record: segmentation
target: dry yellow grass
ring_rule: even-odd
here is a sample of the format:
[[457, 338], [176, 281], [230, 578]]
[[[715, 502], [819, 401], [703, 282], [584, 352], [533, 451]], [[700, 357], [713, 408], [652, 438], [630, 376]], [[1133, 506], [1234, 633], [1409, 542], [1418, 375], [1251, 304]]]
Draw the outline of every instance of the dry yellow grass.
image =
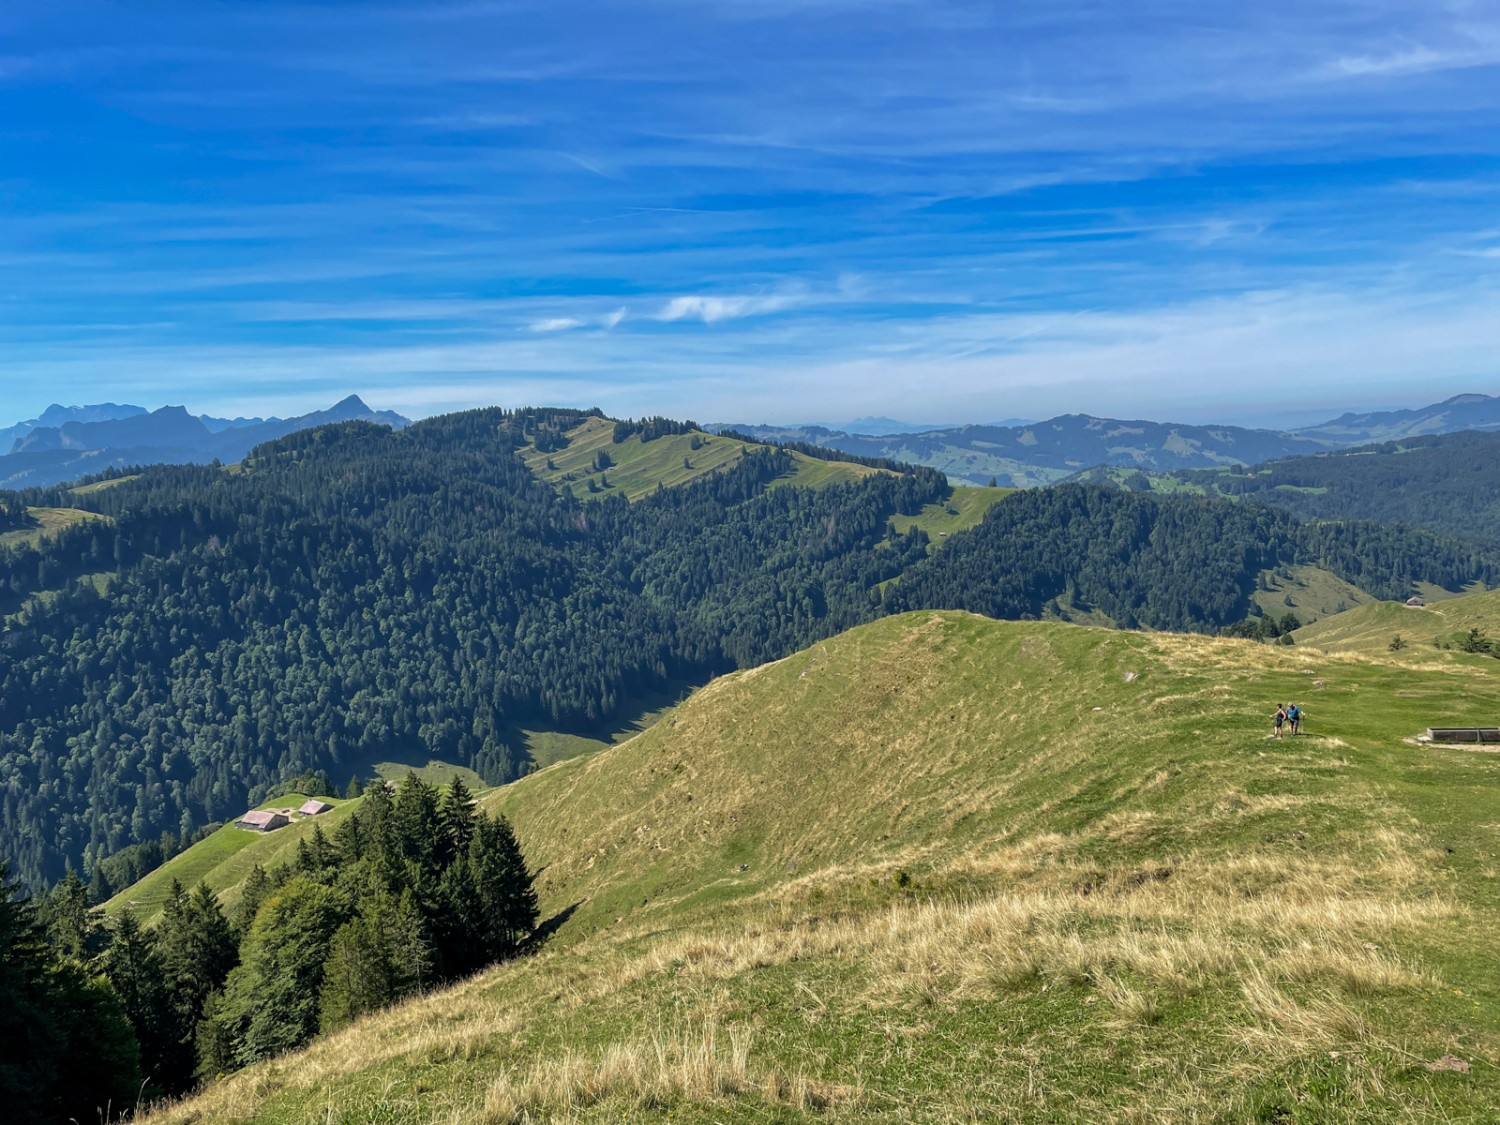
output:
[[677, 1101], [711, 1102], [722, 1099], [746, 1097], [799, 1110], [820, 1110], [859, 1103], [859, 1088], [813, 1081], [802, 1074], [786, 1075], [757, 1069], [750, 1064], [751, 1031], [743, 1028], [724, 1030], [711, 1021], [699, 1027], [660, 1031], [649, 1037], [612, 1045], [596, 1057], [568, 1050], [557, 1058], [538, 1061], [521, 1071], [501, 1074], [487, 1089], [481, 1105], [457, 1109], [450, 1119], [453, 1125], [528, 1125], [603, 1103], [628, 1110], [659, 1111]]

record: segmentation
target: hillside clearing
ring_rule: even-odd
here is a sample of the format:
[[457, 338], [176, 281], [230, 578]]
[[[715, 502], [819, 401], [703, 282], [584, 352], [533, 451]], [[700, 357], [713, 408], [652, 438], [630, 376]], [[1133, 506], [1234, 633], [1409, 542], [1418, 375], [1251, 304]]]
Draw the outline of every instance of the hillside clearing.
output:
[[896, 515], [891, 521], [897, 532], [904, 534], [913, 526], [920, 527], [932, 541], [931, 550], [937, 550], [948, 536], [977, 525], [991, 506], [1017, 491], [1013, 488], [959, 485], [954, 487], [950, 498], [944, 502], [928, 505], [916, 516]]
[[89, 521], [109, 518], [96, 513], [76, 508], [40, 507], [30, 507], [27, 511], [36, 524], [31, 527], [0, 533], [0, 547], [13, 547], [24, 545], [36, 546], [45, 539], [54, 537], [65, 529]]
[[[1360, 653], [1397, 661], [1430, 660], [1439, 646], [1459, 647], [1470, 630], [1476, 628], [1500, 639], [1500, 590], [1441, 598], [1419, 609], [1395, 602], [1380, 602], [1360, 607], [1304, 627], [1293, 634], [1297, 644], [1331, 652]], [[1390, 643], [1399, 634], [1408, 647], [1391, 653]]]
[[[330, 834], [339, 822], [352, 812], [358, 803], [320, 795], [319, 799], [336, 806], [319, 816], [297, 819], [283, 828], [262, 834], [229, 823], [110, 899], [102, 909], [111, 914], [129, 906], [146, 924], [158, 917], [174, 879], [189, 889], [204, 881], [216, 892], [227, 909], [239, 901], [242, 883], [256, 865], [267, 867], [290, 860], [300, 839], [311, 835], [316, 824]], [[310, 797], [303, 793], [286, 793], [262, 802], [257, 808], [297, 808]]]
[[1250, 600], [1265, 614], [1278, 620], [1290, 611], [1304, 624], [1339, 613], [1374, 600], [1373, 596], [1325, 569], [1307, 565], [1295, 565], [1262, 572]]

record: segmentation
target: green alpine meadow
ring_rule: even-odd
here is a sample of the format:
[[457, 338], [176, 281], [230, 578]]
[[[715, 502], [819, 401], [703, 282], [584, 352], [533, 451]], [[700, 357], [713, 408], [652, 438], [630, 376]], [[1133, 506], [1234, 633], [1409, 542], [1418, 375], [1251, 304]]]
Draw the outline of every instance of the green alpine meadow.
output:
[[[535, 868], [545, 946], [452, 987], [423, 994], [147, 1115], [149, 1122], [900, 1121], [1486, 1121], [1500, 1096], [1500, 977], [1489, 936], [1500, 921], [1500, 847], [1493, 802], [1500, 758], [1491, 748], [1418, 742], [1429, 725], [1483, 725], [1500, 710], [1500, 660], [1421, 642], [1393, 653], [986, 619], [968, 613], [915, 611], [863, 626], [766, 665], [716, 679], [635, 739], [484, 793], [478, 806], [509, 819]], [[1290, 699], [1306, 713], [1301, 735], [1272, 738], [1271, 712]], [[1496, 621], [1494, 597], [1445, 602], [1475, 620]], [[211, 867], [209, 885], [237, 887]]]

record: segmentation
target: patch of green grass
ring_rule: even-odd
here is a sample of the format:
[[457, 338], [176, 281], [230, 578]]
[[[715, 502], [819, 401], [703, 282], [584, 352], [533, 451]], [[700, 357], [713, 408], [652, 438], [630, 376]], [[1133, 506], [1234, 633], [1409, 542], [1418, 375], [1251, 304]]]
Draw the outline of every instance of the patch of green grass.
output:
[[678, 683], [663, 691], [646, 693], [635, 699], [628, 718], [607, 728], [589, 732], [525, 729], [520, 732], [534, 769], [542, 769], [568, 759], [599, 751], [633, 738], [670, 714], [691, 692], [691, 684]]
[[1259, 575], [1256, 589], [1250, 598], [1265, 614], [1279, 619], [1289, 612], [1295, 614], [1303, 625], [1375, 601], [1373, 596], [1324, 569], [1307, 564], [1264, 571]]
[[[545, 454], [533, 449], [522, 452], [524, 462], [537, 476], [586, 500], [621, 493], [633, 502], [663, 486], [673, 487], [734, 466], [752, 446], [735, 439], [701, 432], [660, 437], [648, 442], [637, 435], [617, 444], [613, 442], [614, 423], [607, 419], [589, 418], [568, 433], [569, 444], [564, 449]], [[813, 488], [865, 476], [880, 470], [845, 462], [829, 462], [793, 453], [797, 470], [783, 481]], [[595, 460], [602, 452], [612, 463], [602, 470], [596, 469]]]
[[[1432, 659], [1437, 645], [1447, 645], [1456, 649], [1472, 628], [1479, 628], [1492, 638], [1500, 638], [1500, 590], [1444, 598], [1419, 609], [1395, 602], [1377, 602], [1323, 620], [1295, 632], [1295, 643], [1333, 652], [1352, 652], [1407, 662]], [[1389, 644], [1398, 633], [1408, 647], [1392, 654]]]
[[31, 527], [0, 533], [0, 547], [14, 547], [24, 544], [35, 546], [45, 539], [54, 537], [62, 530], [92, 520], [108, 520], [109, 517], [81, 509], [73, 508], [31, 507], [28, 511], [35, 524]]
[[74, 487], [69, 490], [73, 495], [85, 495], [106, 490], [137, 479], [140, 474], [132, 474], [90, 483]]
[[449, 786], [455, 778], [460, 778], [471, 792], [481, 792], [489, 787], [474, 770], [464, 766], [436, 759], [428, 759], [425, 764], [415, 765], [409, 762], [389, 760], [375, 762], [373, 766], [374, 775], [384, 780], [399, 782], [410, 773], [430, 785]]
[[960, 485], [954, 487], [951, 496], [945, 501], [928, 505], [916, 516], [897, 515], [891, 520], [895, 529], [904, 535], [913, 525], [922, 528], [932, 541], [931, 549], [935, 550], [951, 535], [979, 524], [990, 507], [1018, 490], [1011, 488]]
[[[204, 881], [217, 893], [227, 908], [238, 902], [243, 880], [257, 864], [268, 869], [291, 858], [299, 839], [311, 834], [315, 825], [321, 825], [325, 833], [329, 833], [358, 806], [360, 800], [345, 801], [330, 797], [318, 797], [335, 808], [318, 816], [296, 819], [286, 827], [263, 834], [227, 824], [111, 898], [103, 907], [108, 914], [129, 907], [147, 924], [156, 921], [174, 878], [189, 890]], [[288, 793], [262, 802], [257, 808], [297, 808], [309, 798], [306, 794]]]

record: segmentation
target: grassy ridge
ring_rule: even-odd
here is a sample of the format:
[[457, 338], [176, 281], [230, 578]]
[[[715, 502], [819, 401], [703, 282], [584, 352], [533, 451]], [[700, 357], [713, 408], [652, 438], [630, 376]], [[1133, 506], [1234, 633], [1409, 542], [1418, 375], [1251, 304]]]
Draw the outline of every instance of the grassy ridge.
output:
[[[152, 1119], [162, 1121], [694, 1121], [1482, 1121], [1500, 1101], [1500, 973], [1489, 936], [1500, 922], [1500, 863], [1492, 803], [1500, 756], [1414, 747], [1405, 741], [1440, 712], [1453, 722], [1478, 722], [1500, 710], [1500, 662], [1430, 650], [1417, 662], [1195, 637], [1133, 633], [922, 612], [870, 624], [778, 663], [715, 681], [638, 739], [543, 770], [485, 798], [514, 818], [557, 932], [542, 954], [378, 1016], [295, 1055], [251, 1069]], [[1308, 737], [1268, 740], [1271, 704], [1289, 697], [1309, 711]], [[1473, 1068], [1463, 1074], [1424, 1066], [1451, 1053]]]
[[[584, 499], [621, 492], [630, 500], [640, 499], [662, 485], [673, 487], [731, 467], [752, 447], [736, 439], [700, 432], [660, 437], [646, 443], [637, 435], [617, 444], [613, 442], [614, 422], [604, 418], [589, 418], [568, 433], [569, 445], [561, 450], [546, 454], [533, 449], [522, 452], [523, 460], [537, 476]], [[787, 482], [813, 487], [855, 479], [881, 471], [856, 463], [822, 461], [795, 452], [796, 472]], [[614, 463], [601, 473], [593, 469], [594, 459], [602, 450]], [[701, 444], [697, 450], [692, 447], [695, 440]], [[597, 491], [588, 491], [592, 481]]]

